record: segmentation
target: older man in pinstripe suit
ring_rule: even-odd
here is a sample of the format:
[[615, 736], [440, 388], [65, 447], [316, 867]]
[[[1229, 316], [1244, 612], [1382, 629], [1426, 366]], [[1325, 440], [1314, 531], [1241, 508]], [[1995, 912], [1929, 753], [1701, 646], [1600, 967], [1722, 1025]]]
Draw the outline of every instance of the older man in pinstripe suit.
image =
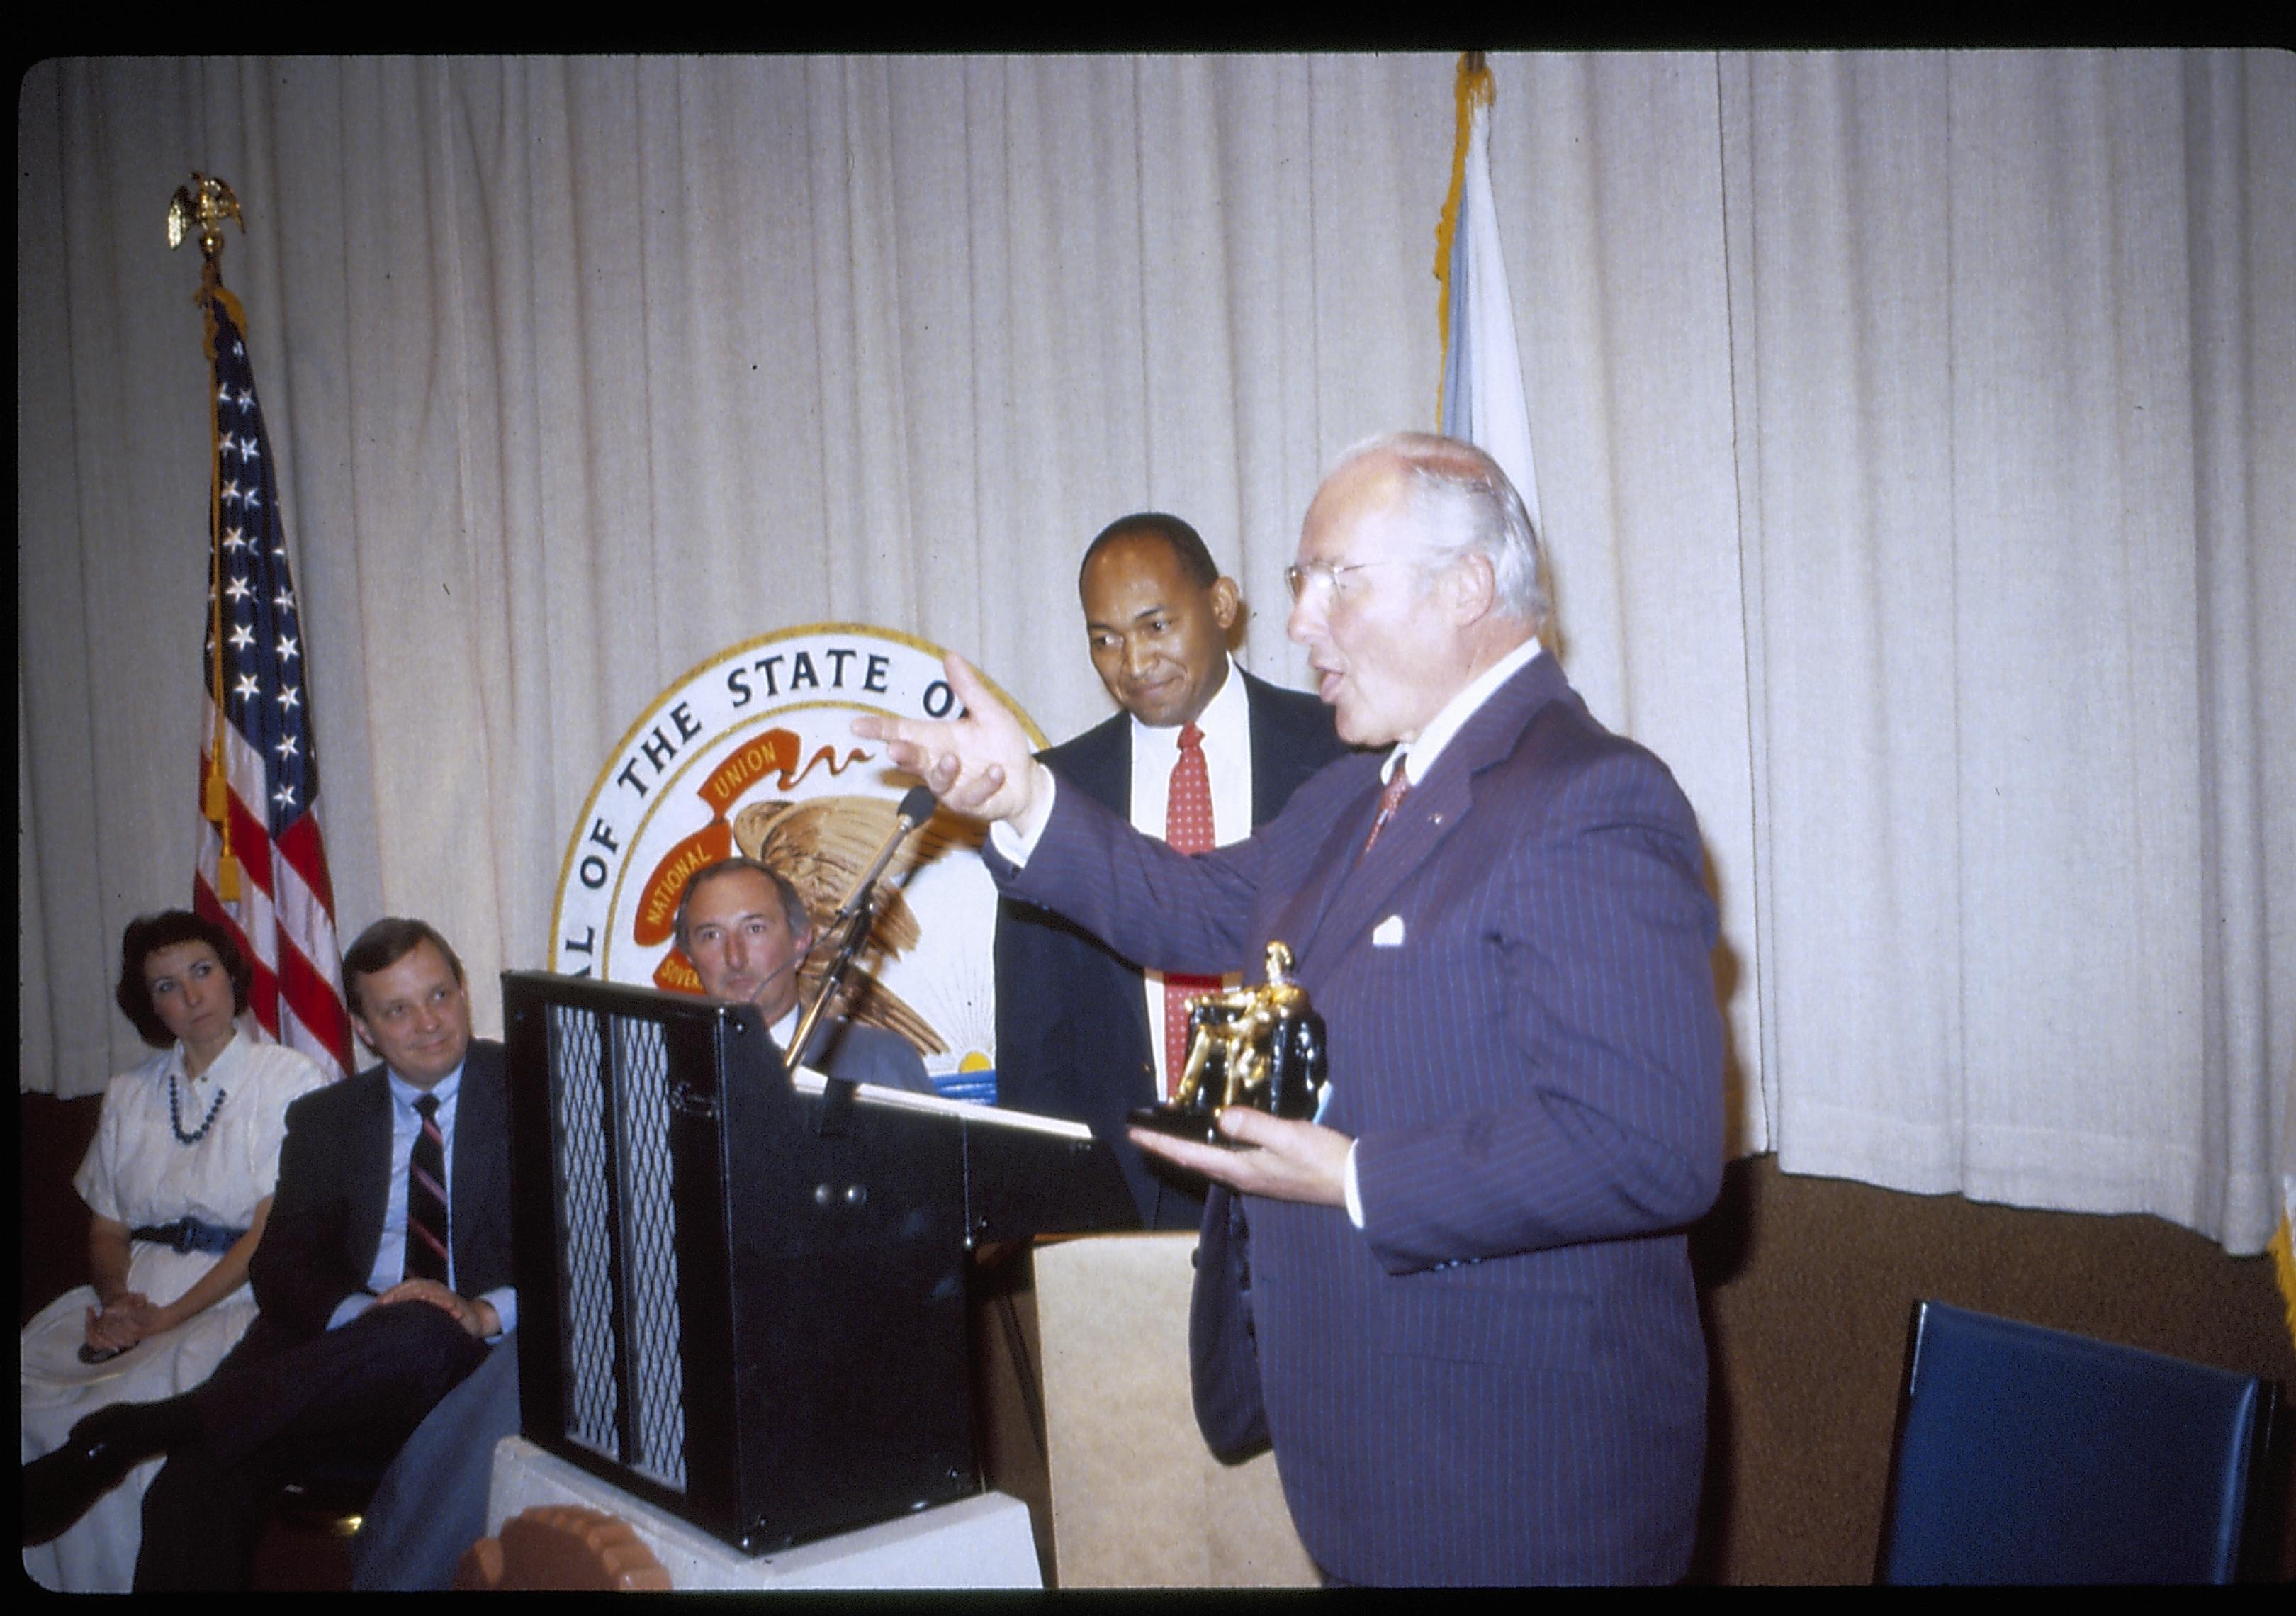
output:
[[990, 863], [1009, 892], [1066, 914], [1130, 956], [1174, 971], [1234, 970], [1280, 938], [1328, 1024], [1332, 1094], [1317, 1124], [1226, 1112], [1233, 1152], [1136, 1134], [1137, 1141], [1226, 1185], [1208, 1204], [1192, 1333], [1199, 1423], [1223, 1454], [1272, 1439], [1292, 1513], [1310, 1553], [1335, 1581], [1396, 1583], [1673, 1580], [1685, 1571], [1692, 1546], [1704, 1443], [1705, 1359], [1685, 1233], [1719, 1188], [1722, 1037], [1710, 963], [1717, 929], [1693, 812], [1662, 763], [1595, 722], [1538, 641], [1547, 611], [1540, 554], [1519, 496], [1487, 455], [1456, 441], [1398, 434], [1344, 457], [1312, 502], [1292, 572], [1292, 619], [1344, 740], [1392, 750], [1331, 765], [1249, 841], [1190, 859], [1143, 837], [1029, 764], [1025, 738], [960, 682], [972, 717], [949, 726], [875, 720], [871, 727], [952, 803], [996, 821]]

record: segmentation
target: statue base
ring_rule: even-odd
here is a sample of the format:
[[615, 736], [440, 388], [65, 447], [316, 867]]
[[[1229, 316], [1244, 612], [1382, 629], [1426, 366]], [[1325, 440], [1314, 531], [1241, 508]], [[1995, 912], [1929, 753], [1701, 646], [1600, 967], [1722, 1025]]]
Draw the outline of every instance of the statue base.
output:
[[1231, 1150], [1257, 1148], [1222, 1134], [1217, 1128], [1218, 1111], [1208, 1112], [1162, 1105], [1135, 1108], [1128, 1113], [1128, 1123], [1144, 1129]]

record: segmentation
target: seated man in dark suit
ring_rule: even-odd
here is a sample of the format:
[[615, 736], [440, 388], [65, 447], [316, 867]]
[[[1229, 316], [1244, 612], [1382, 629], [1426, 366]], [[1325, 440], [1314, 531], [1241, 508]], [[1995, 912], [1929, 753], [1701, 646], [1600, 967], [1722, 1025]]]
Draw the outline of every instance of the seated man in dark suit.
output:
[[[507, 1340], [420, 1425], [384, 1478], [351, 1551], [354, 1589], [410, 1591], [448, 1588], [463, 1552], [485, 1532], [493, 1453], [499, 1440], [521, 1428], [515, 1340]], [[755, 1004], [784, 1049], [798, 1019], [797, 967], [812, 940], [813, 929], [796, 889], [761, 865], [736, 856], [706, 866], [688, 880], [675, 923], [675, 935], [711, 997]], [[871, 1026], [832, 1019], [821, 1023], [806, 1063], [832, 1076], [925, 1093], [933, 1092], [918, 1052], [898, 1035]]]
[[[1079, 570], [1079, 593], [1093, 665], [1122, 712], [1041, 757], [1063, 779], [1154, 836], [1193, 852], [1240, 841], [1279, 813], [1298, 786], [1343, 752], [1328, 709], [1312, 696], [1275, 687], [1235, 668], [1228, 652], [1242, 612], [1235, 580], [1222, 576], [1196, 530], [1177, 517], [1148, 512], [1118, 519], [1092, 541]], [[1220, 981], [1151, 974], [1085, 931], [1047, 910], [1009, 899], [1001, 904], [996, 940], [998, 1104], [1083, 1121], [1113, 1149], [1147, 1227], [1194, 1230], [1201, 1221], [1203, 1182], [1145, 1160], [1124, 1131], [1128, 1112], [1170, 1095], [1185, 1062], [1185, 1002]]]
[[407, 1436], [516, 1321], [512, 1284], [507, 1105], [501, 1046], [472, 1040], [463, 968], [445, 939], [422, 921], [387, 919], [369, 927], [343, 956], [346, 997], [357, 1031], [384, 1063], [306, 1096], [290, 1108], [274, 1211], [250, 1270], [261, 1316], [210, 1380], [188, 1393], [155, 1403], [117, 1405], [83, 1421], [66, 1447], [23, 1472], [28, 1535], [146, 1456], [169, 1456], [148, 1496], [136, 1588], [228, 1589], [246, 1587], [267, 1499], [283, 1481], [314, 1466], [379, 1474]]

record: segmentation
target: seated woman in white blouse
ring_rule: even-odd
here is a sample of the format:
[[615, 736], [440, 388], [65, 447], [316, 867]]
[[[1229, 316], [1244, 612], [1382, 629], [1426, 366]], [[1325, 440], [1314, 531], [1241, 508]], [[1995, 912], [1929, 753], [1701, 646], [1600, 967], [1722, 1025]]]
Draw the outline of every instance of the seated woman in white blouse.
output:
[[[251, 981], [250, 967], [225, 928], [189, 912], [171, 911], [130, 923], [124, 936], [117, 1000], [146, 1043], [164, 1051], [110, 1082], [95, 1136], [73, 1183], [93, 1214], [87, 1243], [94, 1284], [61, 1296], [25, 1327], [20, 1339], [22, 1461], [29, 1462], [61, 1445], [76, 1421], [105, 1403], [168, 1397], [205, 1381], [257, 1316], [247, 1271], [271, 1203], [288, 1103], [325, 1080], [309, 1058], [240, 1029]], [[22, 1551], [26, 1573], [46, 1587], [67, 1591], [129, 1591], [139, 1542], [141, 1500], [161, 1461], [143, 1464], [59, 1538]]]

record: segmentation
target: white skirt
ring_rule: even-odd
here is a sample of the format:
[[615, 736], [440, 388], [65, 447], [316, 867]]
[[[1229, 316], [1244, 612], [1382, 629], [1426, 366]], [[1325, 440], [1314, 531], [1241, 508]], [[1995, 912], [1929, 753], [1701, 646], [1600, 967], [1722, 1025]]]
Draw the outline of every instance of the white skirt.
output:
[[[96, 1302], [93, 1287], [79, 1287], [50, 1303], [20, 1335], [21, 1460], [27, 1464], [62, 1446], [74, 1423], [97, 1408], [115, 1402], [154, 1400], [190, 1390], [206, 1380], [250, 1325], [258, 1312], [250, 1287], [245, 1286], [176, 1329], [146, 1340], [118, 1357], [95, 1366], [82, 1363], [77, 1355], [85, 1340], [85, 1311]], [[142, 1499], [163, 1461], [156, 1457], [138, 1465], [65, 1534], [49, 1544], [21, 1550], [25, 1572], [45, 1588], [68, 1592], [129, 1592], [140, 1540]], [[215, 1253], [184, 1253], [140, 1241], [132, 1247], [128, 1286], [162, 1305], [183, 1293], [218, 1260]]]

